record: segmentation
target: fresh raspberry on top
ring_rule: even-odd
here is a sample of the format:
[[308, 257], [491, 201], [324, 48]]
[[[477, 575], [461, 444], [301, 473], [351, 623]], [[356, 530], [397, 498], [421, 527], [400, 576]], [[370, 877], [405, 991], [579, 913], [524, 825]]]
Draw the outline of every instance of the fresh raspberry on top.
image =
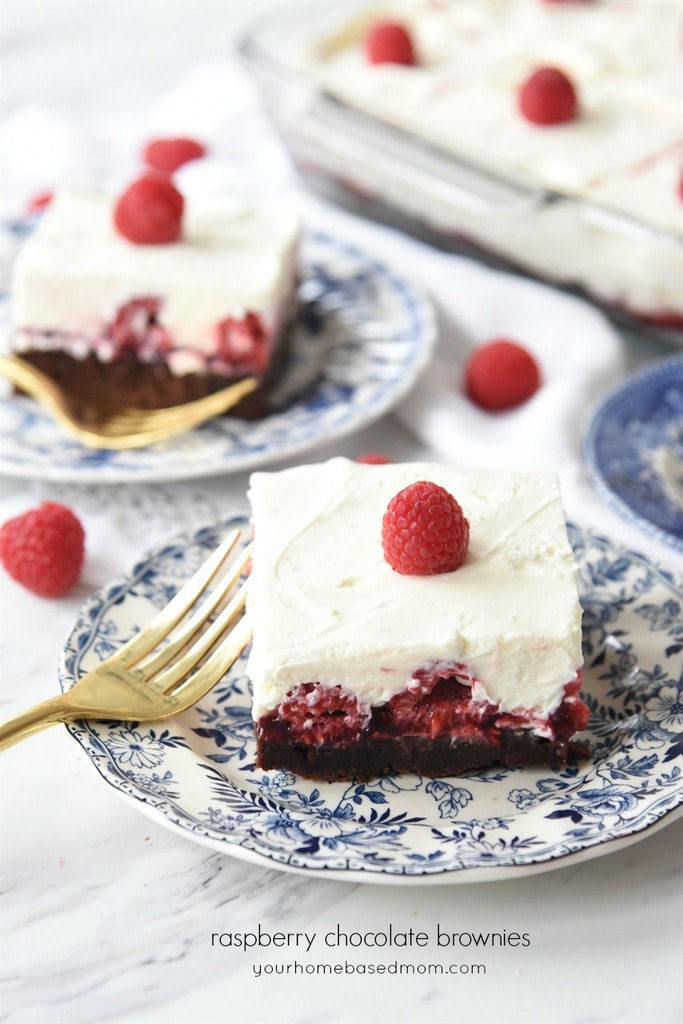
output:
[[382, 520], [382, 545], [385, 559], [395, 571], [405, 575], [429, 575], [454, 571], [464, 562], [468, 550], [470, 530], [469, 523], [456, 499], [444, 487], [429, 481], [419, 481], [403, 489], [390, 500]]
[[470, 357], [465, 367], [465, 388], [468, 395], [477, 405], [488, 411], [502, 411], [516, 407], [527, 401], [539, 388], [541, 381], [540, 371], [535, 359], [524, 347], [514, 341], [502, 338], [493, 340], [476, 349]]
[[578, 114], [578, 100], [573, 84], [561, 70], [549, 66], [537, 70], [528, 77], [519, 90], [518, 100], [521, 112], [528, 121], [540, 125], [555, 125], [573, 120]]
[[165, 244], [175, 242], [180, 237], [184, 207], [184, 198], [173, 184], [169, 176], [162, 172], [150, 170], [129, 185], [117, 201], [114, 212], [114, 224], [119, 233], [135, 244]]
[[683, 202], [683, 171], [682, 171], [679, 178], [678, 187], [678, 196]]
[[28, 589], [41, 596], [48, 597], [58, 597], [70, 590], [79, 579], [84, 557], [84, 531], [78, 518], [67, 506], [53, 502], [43, 502], [38, 508], [30, 510], [7, 521], [0, 529], [0, 559], [10, 576]]
[[417, 63], [411, 35], [403, 25], [397, 22], [383, 21], [375, 24], [369, 31], [365, 39], [365, 53], [368, 61], [372, 64], [392, 63], [411, 66]]
[[197, 140], [186, 137], [170, 137], [150, 140], [143, 149], [143, 160], [149, 167], [172, 174], [179, 168], [190, 161], [203, 157], [207, 151], [205, 146]]

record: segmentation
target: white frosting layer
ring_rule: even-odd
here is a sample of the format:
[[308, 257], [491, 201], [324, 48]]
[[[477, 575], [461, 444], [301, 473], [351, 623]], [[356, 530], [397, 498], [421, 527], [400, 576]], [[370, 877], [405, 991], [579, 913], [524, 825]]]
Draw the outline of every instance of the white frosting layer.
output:
[[[316, 681], [328, 686], [342, 685], [367, 705], [381, 704], [406, 687], [416, 670], [435, 661], [464, 663], [480, 683], [475, 690], [475, 698], [499, 703], [504, 710], [526, 708], [545, 716], [559, 705], [565, 684], [574, 678], [581, 663], [581, 613], [577, 595], [577, 569], [568, 541], [558, 481], [554, 474], [470, 469], [422, 463], [367, 466], [336, 457], [325, 463], [251, 475], [250, 488], [256, 547], [249, 592], [254, 638], [247, 670], [253, 682], [255, 719], [277, 707], [293, 685]], [[427, 577], [404, 576], [394, 571], [383, 558], [380, 523], [389, 500], [402, 488], [420, 479], [434, 480], [452, 493], [462, 506], [471, 527], [470, 549], [465, 563], [455, 572]]]
[[249, 311], [260, 315], [267, 329], [275, 330], [283, 313], [291, 306], [299, 225], [298, 215], [290, 209], [258, 207], [222, 197], [204, 201], [186, 201], [182, 237], [178, 242], [165, 245], [135, 245], [118, 234], [113, 226], [112, 199], [91, 191], [66, 190], [59, 192], [17, 258], [13, 282], [13, 319], [19, 329], [67, 332], [83, 339], [94, 336], [125, 302], [146, 295], [163, 299], [158, 322], [170, 332], [174, 349], [186, 350], [206, 359], [216, 350], [216, 324], [229, 317], [241, 319]]
[[[299, 58], [307, 72], [348, 103], [519, 182], [548, 188], [618, 213], [611, 219], [580, 203], [535, 206], [488, 192], [482, 183], [451, 188], [447, 172], [432, 173], [418, 147], [401, 160], [388, 158], [383, 143], [349, 141], [342, 164], [346, 129], [315, 122], [329, 115], [313, 111], [309, 133], [303, 121], [298, 133], [300, 155], [443, 232], [461, 234], [547, 278], [581, 285], [600, 298], [645, 312], [683, 312], [683, 204], [677, 191], [683, 164], [683, 107], [681, 103], [681, 38], [683, 19], [679, 0], [566, 0], [396, 0], [375, 7], [334, 34], [314, 42]], [[517, 110], [519, 84], [538, 66], [557, 66], [570, 75], [579, 96], [580, 117], [561, 126], [540, 126], [529, 123]], [[400, 20], [411, 30], [419, 60], [418, 67], [368, 64], [361, 44], [368, 26], [379, 17]], [[653, 231], [631, 229], [626, 218], [634, 218]]]

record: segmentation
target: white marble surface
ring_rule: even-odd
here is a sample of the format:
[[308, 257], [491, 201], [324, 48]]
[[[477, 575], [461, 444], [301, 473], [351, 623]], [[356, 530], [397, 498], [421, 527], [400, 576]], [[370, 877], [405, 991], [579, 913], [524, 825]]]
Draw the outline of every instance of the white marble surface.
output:
[[[104, 783], [80, 748], [60, 726], [2, 754], [2, 960], [1, 1017], [12, 1024], [255, 1022], [350, 1024], [373, 1021], [544, 1024], [677, 1024], [683, 1017], [680, 968], [682, 945], [681, 859], [683, 822], [678, 822], [617, 853], [512, 881], [436, 887], [359, 885], [279, 873], [216, 854], [148, 820]], [[23, 173], [16, 159], [6, 169], [4, 202], [11, 212], [32, 189], [52, 184], [47, 173], [67, 173], [77, 147], [90, 158], [93, 175], [114, 169], [150, 125], [169, 123], [168, 97], [181, 77], [217, 68], [243, 87], [228, 50], [234, 31], [264, 5], [253, 2], [99, 2], [5, 0], [2, 19], [4, 144], [18, 125]], [[54, 693], [60, 647], [86, 594], [122, 571], [134, 556], [161, 539], [224, 510], [245, 508], [246, 474], [187, 483], [108, 487], [3, 479], [0, 520], [48, 497], [69, 503], [83, 519], [89, 540], [83, 580], [69, 597], [49, 602], [32, 596], [2, 576], [2, 718]], [[322, 933], [334, 928], [378, 932], [390, 925], [405, 930], [528, 931], [531, 945], [487, 952], [485, 974], [397, 977], [256, 976], [259, 967], [294, 961], [296, 951], [238, 950], [212, 946], [212, 933], [262, 930]], [[675, 556], [611, 514], [589, 489], [578, 461], [564, 467], [570, 515], [671, 565]], [[395, 458], [430, 458], [433, 452], [391, 416], [353, 437], [318, 449], [315, 458], [380, 449]], [[68, 125], [70, 144], [50, 169], [44, 138], [26, 142], [26, 112], [52, 127]], [[417, 967], [440, 958], [432, 940], [426, 950], [410, 950], [401, 958]], [[654, 353], [651, 346], [625, 343], [626, 364], [635, 366]], [[286, 164], [274, 140], [268, 176], [287, 175]], [[319, 205], [302, 197], [309, 217], [329, 216]], [[333, 218], [342, 230], [356, 231], [351, 219]], [[391, 238], [397, 258], [410, 251]], [[346, 959], [329, 953], [319, 959], [332, 963]], [[353, 960], [377, 961], [368, 951]]]

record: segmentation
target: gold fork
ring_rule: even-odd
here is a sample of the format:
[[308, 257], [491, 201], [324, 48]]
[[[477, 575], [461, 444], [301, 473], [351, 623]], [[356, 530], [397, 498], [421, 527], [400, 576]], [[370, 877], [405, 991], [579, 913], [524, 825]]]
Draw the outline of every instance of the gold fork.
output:
[[213, 687], [238, 658], [251, 637], [251, 627], [245, 614], [246, 582], [238, 587], [228, 600], [251, 555], [251, 544], [228, 566], [228, 558], [239, 538], [240, 530], [231, 532], [198, 571], [150, 623], [101, 664], [81, 677], [70, 690], [50, 698], [0, 726], [0, 751], [52, 724], [86, 718], [125, 721], [157, 721], [173, 716], [193, 705]]
[[72, 408], [59, 386], [45, 374], [19, 357], [0, 354], [0, 372], [19, 388], [37, 400], [64, 429], [89, 448], [121, 450], [144, 447], [187, 431], [227, 411], [258, 386], [258, 380], [248, 377], [202, 398], [179, 405], [158, 409], [126, 409], [97, 424], [85, 423]]

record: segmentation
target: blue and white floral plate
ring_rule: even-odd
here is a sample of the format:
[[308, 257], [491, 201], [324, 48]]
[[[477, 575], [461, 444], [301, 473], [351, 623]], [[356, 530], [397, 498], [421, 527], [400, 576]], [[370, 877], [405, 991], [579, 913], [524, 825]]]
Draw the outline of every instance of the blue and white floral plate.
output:
[[[350, 881], [409, 883], [465, 882], [514, 877], [607, 853], [635, 841], [680, 816], [683, 799], [683, 586], [670, 574], [639, 555], [613, 546], [609, 541], [572, 527], [570, 534], [579, 565], [584, 616], [584, 697], [591, 711], [587, 737], [592, 751], [588, 761], [564, 770], [490, 768], [455, 778], [429, 779], [411, 775], [387, 777], [363, 784], [310, 783], [284, 771], [257, 771], [245, 656], [199, 705], [165, 724], [78, 722], [68, 727], [105, 780], [155, 820], [213, 849], [264, 866]], [[154, 614], [195, 570], [229, 528], [246, 525], [244, 517], [234, 516], [168, 543], [144, 556], [127, 574], [96, 592], [84, 605], [62, 655], [59, 678], [65, 691], [86, 671], [97, 666]]]
[[15, 476], [87, 483], [186, 479], [250, 469], [272, 460], [292, 456], [365, 427], [392, 409], [408, 392], [430, 357], [436, 332], [432, 305], [420, 291], [384, 264], [355, 247], [320, 232], [308, 232], [303, 240], [299, 314], [292, 333], [291, 352], [277, 395], [278, 411], [257, 422], [220, 417], [178, 439], [134, 451], [92, 451], [70, 438], [30, 398], [0, 397], [0, 471]]
[[584, 454], [593, 484], [611, 506], [624, 517], [650, 534], [678, 550], [683, 552], [683, 355], [678, 354], [651, 362], [603, 399], [591, 419], [584, 442]]

